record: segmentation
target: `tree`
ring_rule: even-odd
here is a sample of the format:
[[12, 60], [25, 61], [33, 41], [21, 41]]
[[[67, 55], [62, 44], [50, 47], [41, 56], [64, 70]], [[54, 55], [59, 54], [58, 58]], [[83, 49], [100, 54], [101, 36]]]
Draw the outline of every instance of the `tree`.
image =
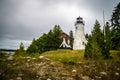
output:
[[24, 51], [24, 46], [22, 42], [21, 41], [19, 48], [19, 50]]
[[92, 33], [92, 35], [95, 40], [96, 43], [97, 41], [98, 46], [102, 49], [104, 46], [104, 35], [101, 29], [99, 28], [101, 27], [100, 23], [96, 20]]
[[16, 50], [15, 54], [24, 54], [25, 52], [24, 46], [22, 42], [21, 42], [18, 50]]
[[30, 53], [28, 54], [33, 53], [38, 53], [38, 45], [37, 47], [35, 37], [32, 41], [31, 45], [27, 48], [27, 53]]
[[88, 40], [89, 35], [87, 34], [85, 34], [86, 41], [87, 40]]
[[74, 41], [73, 36], [73, 32], [72, 29], [69, 33], [70, 39], [70, 46], [73, 47], [73, 39]]
[[91, 35], [88, 36], [88, 41], [85, 47], [85, 53], [84, 54], [85, 58], [91, 58], [96, 59], [101, 55], [102, 55], [103, 48], [104, 46], [103, 47], [104, 43], [104, 36], [100, 28], [101, 27], [98, 21], [96, 20], [93, 30]]
[[104, 53], [103, 54], [105, 58], [109, 58], [110, 56], [110, 51], [109, 53], [111, 45], [111, 41], [110, 37], [111, 37], [110, 31], [110, 27], [108, 21], [105, 26], [105, 30], [104, 41], [105, 45], [104, 46]]
[[27, 50], [27, 52], [32, 53], [38, 53], [36, 52], [40, 53], [51, 50], [55, 50], [59, 48], [61, 41], [58, 37], [62, 32], [62, 30], [59, 25], [55, 25], [53, 29], [51, 30], [46, 34], [45, 33], [36, 40], [33, 39], [32, 43], [30, 45]]
[[117, 6], [116, 6], [114, 11], [113, 12], [111, 20], [112, 32], [112, 40], [111, 38], [112, 44], [112, 49], [120, 49], [120, 1]]

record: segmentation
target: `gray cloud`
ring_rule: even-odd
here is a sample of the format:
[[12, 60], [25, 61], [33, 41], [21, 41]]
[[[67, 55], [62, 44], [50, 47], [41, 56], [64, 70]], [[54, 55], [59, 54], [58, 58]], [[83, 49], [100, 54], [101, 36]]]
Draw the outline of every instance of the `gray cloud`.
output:
[[85, 31], [86, 33], [90, 33], [94, 23], [97, 18], [100, 22], [102, 25], [102, 13], [104, 9], [105, 13], [106, 21], [110, 19], [111, 16], [115, 6], [118, 4], [119, 0], [0, 0], [0, 38], [4, 40], [4, 39], [21, 40], [32, 40], [32, 38], [37, 38], [44, 33], [48, 32], [55, 24], [59, 24], [64, 31], [68, 33], [71, 30], [75, 31], [74, 30], [74, 24], [76, 17], [80, 16], [84, 19], [86, 24], [85, 27]]

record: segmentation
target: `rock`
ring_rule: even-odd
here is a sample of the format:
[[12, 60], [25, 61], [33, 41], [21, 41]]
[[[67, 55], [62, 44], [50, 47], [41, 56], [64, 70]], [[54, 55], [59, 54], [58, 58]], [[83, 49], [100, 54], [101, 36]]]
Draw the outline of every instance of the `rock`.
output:
[[73, 78], [69, 78], [66, 80], [75, 80]]
[[45, 59], [45, 57], [43, 56], [39, 56], [40, 59]]
[[37, 58], [32, 58], [32, 60], [35, 60]]
[[52, 80], [48, 78], [47, 80]]
[[105, 72], [100, 72], [101, 75], [107, 75], [107, 73]]
[[29, 67], [29, 63], [26, 63], [26, 67]]
[[117, 72], [114, 74], [117, 76], [119, 76], [119, 73]]
[[74, 73], [78, 72], [74, 69], [71, 71]]
[[48, 58], [45, 59], [48, 61], [50, 61], [50, 59]]
[[32, 58], [28, 56], [24, 58], [26, 58], [28, 59]]
[[22, 78], [21, 77], [17, 77], [17, 80], [22, 80]]
[[83, 75], [82, 80], [90, 80], [89, 76], [84, 76]]
[[16, 63], [11, 64], [14, 66], [15, 66], [18, 64]]
[[118, 72], [120, 69], [120, 68], [117, 68]]
[[53, 66], [54, 66], [54, 62], [51, 62], [50, 65]]
[[6, 59], [10, 61], [15, 59], [13, 57], [13, 56], [10, 56]]
[[28, 62], [32, 60], [28, 59], [27, 62], [28, 60]]
[[84, 68], [89, 68], [89, 66], [88, 65], [84, 65]]
[[20, 76], [20, 77], [24, 75], [21, 73], [17, 75]]

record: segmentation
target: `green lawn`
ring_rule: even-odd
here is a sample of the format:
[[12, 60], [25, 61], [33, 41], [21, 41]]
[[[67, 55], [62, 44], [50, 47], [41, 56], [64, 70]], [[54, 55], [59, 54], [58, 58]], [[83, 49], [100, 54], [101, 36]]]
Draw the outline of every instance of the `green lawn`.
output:
[[[59, 61], [63, 63], [73, 64], [76, 63], [74, 64], [79, 63], [88, 61], [90, 60], [85, 60], [84, 57], [84, 50], [55, 50], [53, 51], [48, 51], [41, 54], [42, 55], [51, 59], [55, 61]], [[113, 59], [117, 59], [118, 60], [120, 56], [120, 51], [111, 50], [110, 52]]]
[[59, 61], [63, 63], [74, 64], [74, 63], [78, 63], [84, 60], [84, 50], [56, 50], [54, 51], [49, 51], [42, 54], [42, 55], [51, 59], [55, 61]]

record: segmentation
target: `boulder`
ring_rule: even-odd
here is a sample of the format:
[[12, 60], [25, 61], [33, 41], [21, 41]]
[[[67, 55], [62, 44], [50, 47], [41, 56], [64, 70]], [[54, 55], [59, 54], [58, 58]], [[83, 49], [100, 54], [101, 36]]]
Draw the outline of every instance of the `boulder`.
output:
[[13, 57], [13, 56], [10, 56], [6, 59], [10, 61], [15, 59]]
[[22, 80], [22, 78], [21, 77], [17, 77], [17, 79], [15, 80]]
[[43, 56], [39, 56], [40, 59], [45, 59], [45, 57]]

